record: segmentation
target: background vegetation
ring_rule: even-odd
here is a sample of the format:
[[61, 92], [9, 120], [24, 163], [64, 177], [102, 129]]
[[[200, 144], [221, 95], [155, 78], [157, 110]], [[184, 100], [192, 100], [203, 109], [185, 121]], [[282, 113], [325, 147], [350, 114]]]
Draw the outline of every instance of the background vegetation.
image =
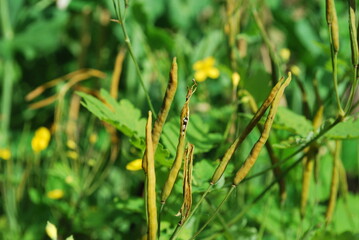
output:
[[[274, 122], [269, 140], [273, 152], [263, 149], [249, 175], [263, 174], [246, 180], [237, 187], [221, 208], [218, 214], [200, 234], [197, 239], [359, 239], [359, 124], [356, 120], [358, 97], [349, 93], [355, 86], [357, 64], [353, 59], [353, 40], [348, 29], [349, 7], [355, 8], [355, 1], [336, 1], [340, 44], [337, 60], [332, 66], [333, 47], [326, 19], [326, 1], [274, 0], [211, 0], [191, 1], [169, 0], [141, 0], [119, 1], [125, 22], [119, 20], [112, 0], [97, 1], [73, 0], [68, 2], [61, 0], [0, 0], [1, 27], [0, 50], [1, 101], [0, 122], [0, 183], [1, 187], [0, 230], [2, 239], [56, 239], [49, 228], [45, 231], [47, 220], [57, 226], [58, 240], [73, 235], [74, 239], [141, 239], [146, 236], [145, 177], [139, 166], [145, 150], [145, 126], [151, 100], [154, 115], [158, 114], [165, 93], [173, 56], [178, 60], [178, 88], [155, 155], [158, 199], [175, 155], [180, 126], [179, 121], [187, 90], [195, 76], [198, 82], [197, 90], [191, 100], [187, 140], [195, 146], [192, 183], [193, 205], [197, 204], [208, 186], [221, 157], [251, 119], [254, 105], [260, 106], [280, 77], [292, 72], [293, 80], [286, 90]], [[228, 191], [235, 173], [240, 167], [261, 133], [255, 128], [235, 153], [224, 174], [183, 228], [178, 239], [190, 239], [212, 215]], [[161, 215], [160, 239], [169, 239], [181, 219], [176, 215], [182, 204], [182, 171]], [[286, 192], [280, 192], [271, 168], [272, 157], [280, 161]], [[303, 172], [309, 160], [313, 163], [307, 202], [303, 207]], [[343, 106], [354, 96], [353, 107], [347, 109], [345, 117], [340, 115], [335, 96], [336, 86]], [[331, 185], [337, 200], [332, 218], [328, 219]], [[332, 167], [337, 163], [338, 192], [332, 182]], [[126, 27], [132, 47], [130, 52], [121, 26]], [[333, 67], [337, 64], [338, 84], [333, 84]], [[328, 131], [335, 119], [339, 119], [336, 125]], [[137, 70], [131, 54], [139, 65]], [[354, 18], [354, 30], [358, 24]]]

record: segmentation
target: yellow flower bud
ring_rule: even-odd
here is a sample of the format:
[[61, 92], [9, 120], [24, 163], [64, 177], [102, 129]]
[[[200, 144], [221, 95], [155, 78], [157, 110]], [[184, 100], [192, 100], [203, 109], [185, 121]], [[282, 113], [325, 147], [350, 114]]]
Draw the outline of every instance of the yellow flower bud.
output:
[[299, 76], [301, 72], [299, 67], [296, 65], [294, 65], [290, 67], [291, 72], [295, 75], [298, 76]]
[[46, 193], [48, 194], [46, 194], [48, 198], [53, 199], [59, 199], [63, 198], [64, 194], [64, 191], [61, 189], [55, 189], [53, 190]]
[[126, 169], [130, 171], [137, 171], [142, 169], [142, 159], [137, 159], [135, 160], [134, 160], [130, 162], [126, 165]]
[[11, 153], [9, 149], [7, 148], [3, 148], [5, 149], [0, 149], [0, 158], [4, 160], [9, 160], [11, 157]]
[[45, 229], [48, 236], [53, 240], [57, 240], [57, 229], [55, 225], [48, 221]]
[[237, 87], [240, 81], [240, 75], [236, 72], [235, 71], [232, 75], [232, 83], [234, 87]]
[[290, 58], [291, 53], [289, 49], [288, 48], [284, 48], [282, 49], [281, 49], [279, 53], [283, 61], [288, 61]]
[[75, 141], [73, 140], [68, 140], [66, 145], [67, 145], [68, 148], [73, 149], [73, 150], [77, 148], [77, 145]]

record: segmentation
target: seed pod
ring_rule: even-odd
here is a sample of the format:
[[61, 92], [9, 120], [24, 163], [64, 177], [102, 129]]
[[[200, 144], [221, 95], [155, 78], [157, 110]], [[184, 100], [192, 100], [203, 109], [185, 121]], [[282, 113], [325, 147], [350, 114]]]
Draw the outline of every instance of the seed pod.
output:
[[148, 228], [147, 239], [152, 240], [156, 239], [158, 226], [157, 219], [156, 194], [156, 178], [155, 171], [154, 156], [152, 138], [151, 130], [152, 128], [152, 114], [149, 110], [148, 120], [146, 126], [146, 147], [147, 171], [146, 175], [147, 181], [146, 188], [147, 186], [147, 204], [148, 224]]
[[176, 59], [174, 56], [173, 60], [170, 73], [169, 76], [169, 80], [165, 95], [160, 112], [159, 111], [158, 117], [155, 122], [153, 127], [152, 134], [154, 149], [157, 147], [162, 130], [163, 126], [165, 122], [173, 100], [177, 89], [177, 73], [178, 69]]
[[355, 14], [356, 10], [356, 5], [355, 0], [349, 0], [349, 28], [351, 45], [352, 61], [353, 66], [359, 65], [358, 64], [358, 44], [357, 40], [356, 23], [356, 18]]
[[332, 39], [333, 43], [333, 48], [336, 53], [339, 51], [339, 31], [337, 15], [335, 7], [335, 4], [333, 0], [332, 15], [331, 32]]
[[333, 160], [332, 179], [331, 178], [330, 194], [329, 201], [326, 212], [326, 225], [327, 225], [331, 222], [336, 203], [336, 201], [338, 189], [339, 175], [338, 170], [340, 158], [341, 148], [341, 142], [337, 141], [336, 140], [335, 154], [334, 152]]
[[249, 155], [242, 166], [237, 172], [233, 180], [233, 185], [236, 186], [245, 178], [248, 173], [255, 163], [261, 150], [263, 146], [266, 142], [269, 136], [270, 131], [279, 105], [280, 100], [284, 92], [284, 89], [287, 87], [291, 80], [291, 74], [289, 71], [288, 76], [288, 77], [285, 81], [281, 86], [276, 95], [274, 99], [269, 113], [267, 118], [265, 122], [263, 131], [260, 137], [256, 143], [253, 147]]
[[[169, 80], [168, 84], [162, 105], [161, 109], [155, 122], [154, 125], [152, 132], [153, 150], [155, 154], [159, 142], [160, 136], [162, 132], [162, 129], [166, 120], [177, 89], [178, 78], [177, 77], [178, 68], [177, 66], [176, 57], [173, 58], [173, 59], [171, 68], [169, 76]], [[142, 166], [145, 171], [146, 171], [146, 161], [143, 161], [143, 165]]]
[[306, 208], [308, 200], [308, 196], [310, 184], [311, 175], [313, 170], [314, 160], [314, 154], [312, 154], [312, 152], [313, 148], [309, 149], [308, 155], [305, 159], [305, 165], [303, 170], [302, 185], [301, 197], [300, 208], [300, 215], [302, 219], [304, 218], [306, 210]]
[[233, 143], [227, 150], [222, 158], [220, 163], [218, 167], [216, 169], [212, 177], [210, 184], [215, 184], [220, 179], [224, 172], [227, 166], [235, 151], [257, 124], [260, 119], [270, 105], [273, 101], [285, 78], [281, 78], [279, 82], [274, 86], [266, 100], [264, 102], [258, 110], [244, 130], [241, 134]]
[[197, 83], [194, 80], [194, 84], [188, 91], [186, 97], [186, 101], [182, 109], [180, 119], [180, 130], [179, 139], [177, 147], [176, 156], [171, 168], [167, 179], [163, 189], [162, 191], [161, 202], [162, 204], [166, 204], [165, 203], [172, 190], [182, 164], [183, 157], [185, 148], [185, 139], [187, 128], [189, 121], [189, 114], [190, 116], [189, 107], [189, 103], [192, 95], [196, 90]]

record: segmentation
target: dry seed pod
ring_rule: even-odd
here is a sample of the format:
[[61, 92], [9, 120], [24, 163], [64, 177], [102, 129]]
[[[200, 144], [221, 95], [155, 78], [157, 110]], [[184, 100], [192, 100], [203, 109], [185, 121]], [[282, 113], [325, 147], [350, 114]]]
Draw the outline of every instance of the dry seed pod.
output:
[[193, 163], [194, 145], [190, 143], [188, 149], [186, 149], [184, 167], [183, 173], [184, 171], [183, 188], [183, 203], [180, 210], [179, 214], [181, 215], [181, 219], [179, 223], [179, 225], [183, 225], [189, 216], [192, 205], [192, 173]]
[[280, 100], [284, 92], [284, 89], [287, 87], [291, 80], [291, 74], [289, 71], [288, 76], [288, 77], [285, 81], [281, 86], [277, 94], [274, 99], [269, 113], [264, 125], [264, 129], [260, 137], [256, 143], [253, 147], [249, 155], [242, 166], [237, 172], [233, 180], [233, 185], [236, 186], [245, 178], [257, 159], [260, 152], [263, 146], [267, 140], [277, 111]]
[[157, 218], [156, 195], [156, 178], [155, 171], [154, 156], [152, 138], [151, 130], [152, 128], [152, 114], [149, 110], [147, 125], [146, 123], [146, 146], [147, 152], [146, 150], [147, 171], [146, 175], [147, 181], [146, 188], [147, 186], [147, 204], [148, 226], [148, 230], [147, 239], [152, 240], [157, 239], [157, 231], [158, 227]]
[[[274, 176], [278, 179], [279, 190], [279, 194], [281, 202], [283, 204], [285, 200], [287, 195], [286, 190], [284, 178], [279, 178], [282, 174], [281, 167], [277, 166], [273, 168], [273, 172]], [[268, 140], [265, 145], [267, 151], [272, 165], [276, 165], [279, 161], [277, 157], [276, 157], [273, 149], [272, 146]], [[256, 103], [253, 97], [250, 93], [246, 91], [246, 96], [249, 97], [249, 105], [251, 109], [252, 112], [254, 113], [258, 111], [258, 108]], [[260, 132], [263, 132], [263, 128], [261, 125], [257, 125]]]
[[173, 60], [170, 73], [169, 76], [169, 80], [165, 95], [160, 112], [159, 111], [158, 117], [155, 122], [153, 127], [152, 134], [154, 149], [157, 147], [162, 130], [163, 126], [165, 122], [169, 111], [177, 89], [177, 73], [178, 69], [176, 59], [174, 56]]
[[167, 179], [163, 189], [162, 191], [161, 202], [163, 204], [165, 203], [173, 188], [175, 182], [177, 178], [181, 166], [185, 148], [185, 139], [187, 128], [189, 121], [189, 114], [190, 116], [189, 108], [189, 104], [192, 94], [196, 91], [196, 87], [197, 85], [195, 81], [192, 87], [188, 90], [186, 97], [186, 101], [182, 109], [180, 119], [180, 130], [179, 139], [177, 147], [176, 156], [171, 168]]
[[[158, 117], [155, 122], [154, 125], [152, 132], [152, 137], [154, 152], [155, 153], [159, 142], [160, 136], [162, 132], [162, 129], [166, 120], [177, 89], [178, 78], [177, 77], [178, 68], [175, 56], [173, 59], [171, 68], [169, 76], [169, 80], [168, 84], [160, 112], [159, 111]], [[146, 167], [146, 162], [144, 159], [142, 166], [145, 172], [146, 172], [147, 166]], [[144, 156], [145, 158], [146, 154], [146, 152]]]
[[210, 184], [216, 184], [223, 174], [227, 166], [235, 151], [257, 124], [260, 119], [270, 105], [273, 101], [285, 78], [281, 78], [275, 86], [274, 86], [266, 100], [264, 102], [253, 117], [250, 122], [245, 129], [241, 134], [235, 141], [227, 150], [222, 158], [220, 163], [218, 167], [216, 169], [212, 177]]

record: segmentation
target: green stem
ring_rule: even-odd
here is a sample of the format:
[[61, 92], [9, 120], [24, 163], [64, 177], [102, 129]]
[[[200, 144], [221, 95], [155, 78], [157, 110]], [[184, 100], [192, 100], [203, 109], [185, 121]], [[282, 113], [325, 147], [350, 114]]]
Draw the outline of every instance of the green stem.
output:
[[130, 41], [125, 24], [125, 20], [122, 14], [121, 5], [117, 0], [117, 4], [114, 2], [115, 9], [119, 22], [120, 25], [125, 38], [125, 42], [129, 51], [131, 57], [135, 66], [136, 71], [140, 79], [140, 83], [142, 88], [143, 89], [149, 106], [153, 116], [155, 119], [157, 118], [156, 111], [155, 111], [150, 98], [147, 90], [145, 86], [143, 78], [137, 61], [134, 54], [131, 42]]
[[337, 68], [337, 58], [338, 52], [334, 51], [333, 52], [332, 58], [333, 74], [333, 81], [335, 94], [338, 108], [338, 112], [340, 116], [345, 116], [344, 110], [343, 109], [341, 105], [338, 88], [338, 81], [337, 77], [338, 73]]
[[257, 173], [245, 178], [242, 182], [245, 182], [253, 178], [260, 176], [276, 167], [281, 165], [283, 164], [301, 152], [311, 144], [317, 140], [321, 137], [340, 122], [341, 122], [343, 118], [342, 117], [338, 117], [334, 122], [322, 130], [314, 137], [304, 145], [288, 156], [282, 160], [277, 162], [276, 164], [270, 166], [270, 167], [263, 170]]
[[280, 61], [275, 51], [271, 41], [260, 18], [256, 9], [252, 6], [252, 7], [251, 11], [254, 18], [256, 24], [260, 31], [260, 33], [264, 41], [264, 42], [268, 49], [272, 67], [272, 74], [273, 86], [278, 80], [278, 75], [280, 72]]
[[345, 107], [345, 111], [346, 115], [348, 115], [350, 114], [352, 109], [353, 101], [356, 91], [356, 89], [358, 85], [358, 66], [359, 65], [355, 65], [353, 71], [353, 81], [354, 81], [351, 88], [350, 94], [348, 100], [348, 101]]
[[229, 197], [236, 187], [236, 185], [232, 185], [230, 189], [222, 201], [216, 209], [212, 214], [211, 216], [201, 228], [190, 238], [191, 240], [196, 238], [206, 227], [216, 216], [223, 204], [227, 201], [228, 197]]
[[[3, 83], [1, 103], [1, 114], [2, 116], [0, 130], [0, 148], [8, 145], [9, 129], [10, 122], [11, 116], [11, 100], [13, 87], [14, 77], [14, 71], [12, 59], [12, 54], [11, 49], [6, 50], [5, 55], [6, 57], [4, 61], [3, 76]], [[2, 32], [5, 39], [6, 44], [10, 44], [13, 37], [13, 32], [10, 20], [8, 2], [7, 0], [0, 0], [0, 15], [2, 26]]]

